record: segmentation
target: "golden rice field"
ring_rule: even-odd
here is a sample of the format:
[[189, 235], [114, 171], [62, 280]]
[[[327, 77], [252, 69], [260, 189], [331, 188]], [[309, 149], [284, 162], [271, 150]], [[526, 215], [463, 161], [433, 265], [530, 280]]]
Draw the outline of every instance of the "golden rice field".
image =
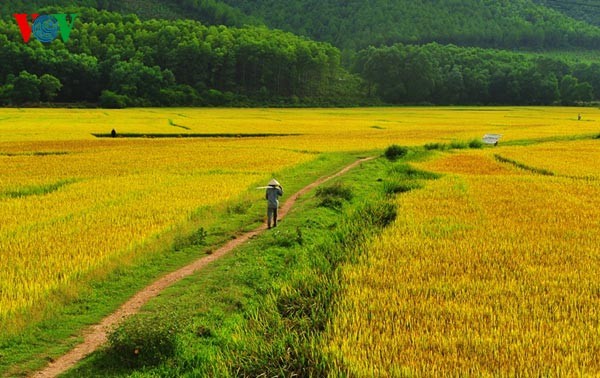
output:
[[[496, 152], [502, 156], [520, 162], [522, 161], [534, 167], [548, 170], [556, 175], [592, 179], [600, 179], [600, 151], [597, 140], [583, 140], [566, 143], [555, 142], [523, 147], [504, 147]], [[582, 156], [587, 160], [582, 162]]]
[[[599, 140], [559, 141], [522, 146], [501, 144], [523, 140], [599, 134], [600, 110], [565, 108], [363, 108], [357, 109], [155, 109], [105, 110], [0, 109], [0, 320], [26, 314], [29, 308], [43, 303], [51, 291], [76, 284], [83, 276], [127, 255], [153, 238], [184, 223], [198, 209], [236, 198], [283, 169], [313, 160], [321, 153], [339, 151], [379, 151], [393, 143], [414, 146], [433, 142], [468, 141], [489, 133], [504, 134], [499, 148], [435, 153], [431, 159], [417, 164], [420, 168], [442, 173], [443, 177], [397, 199], [399, 219], [366, 251], [361, 262], [344, 269], [345, 295], [326, 336], [328, 353], [353, 376], [513, 375], [517, 372], [529, 375], [600, 374], [600, 230]], [[119, 133], [270, 133], [302, 135], [259, 138], [96, 139], [91, 133], [109, 133], [113, 128]], [[494, 160], [495, 154], [557, 173], [554, 177], [537, 175]]]
[[[438, 141], [467, 140], [480, 137], [486, 133], [504, 134], [503, 141], [597, 133], [600, 120], [600, 109], [554, 108], [467, 107], [463, 108], [368, 108], [346, 109], [200, 109], [183, 108], [118, 110], [86, 109], [53, 110], [49, 109], [0, 109], [0, 142], [95, 140], [91, 133], [109, 133], [113, 128], [119, 133], [298, 133], [304, 136], [247, 141], [247, 145], [263, 148], [270, 147], [317, 151], [337, 151], [368, 150], [387, 147], [392, 140], [407, 145], [419, 145]], [[582, 113], [583, 121], [577, 121], [577, 113]]]
[[[53, 151], [58, 148], [66, 154], [38, 156], [27, 154], [0, 157], [0, 250], [2, 254], [0, 261], [0, 318], [32, 306], [61, 285], [67, 285], [86, 273], [103, 266], [108, 260], [130, 252], [149, 238], [185, 221], [198, 208], [219, 203], [238, 196], [250, 186], [267, 180], [272, 172], [313, 159], [310, 155], [283, 150], [267, 151], [229, 146], [218, 141], [164, 140], [72, 141], [56, 143], [32, 142], [23, 144], [22, 151]], [[44, 195], [26, 194], [54, 184], [61, 186], [56, 190]], [[0, 151], [7, 151], [15, 147], [3, 144]]]
[[595, 376], [600, 375], [600, 206], [600, 181], [538, 175], [495, 161], [492, 152], [506, 155], [533, 166], [540, 164], [566, 174], [597, 174], [600, 140], [585, 142], [567, 142], [438, 154], [437, 158], [418, 164], [420, 168], [443, 173], [443, 178], [428, 183], [425, 189], [411, 192], [397, 198], [399, 218], [364, 253], [361, 261], [344, 269], [343, 276], [346, 283], [342, 303], [334, 315], [326, 347], [340, 367], [344, 367], [353, 376]]

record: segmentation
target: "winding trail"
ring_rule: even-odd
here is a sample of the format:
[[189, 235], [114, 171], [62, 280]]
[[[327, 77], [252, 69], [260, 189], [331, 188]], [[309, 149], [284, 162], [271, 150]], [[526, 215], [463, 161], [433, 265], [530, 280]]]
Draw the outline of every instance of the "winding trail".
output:
[[[178, 270], [164, 276], [137, 293], [114, 312], [106, 317], [99, 323], [91, 326], [83, 332], [84, 341], [40, 371], [32, 375], [32, 377], [55, 377], [71, 368], [78, 362], [94, 351], [107, 341], [108, 334], [116, 325], [129, 316], [139, 312], [142, 306], [172, 284], [194, 273], [214, 261], [222, 257], [233, 249], [267, 230], [266, 223], [254, 230], [247, 232], [232, 240], [209, 255], [205, 256]], [[344, 174], [361, 163], [374, 159], [374, 156], [357, 160], [333, 175], [323, 177], [301, 189], [290, 197], [280, 208], [278, 218], [282, 219], [300, 197], [319, 185]]]

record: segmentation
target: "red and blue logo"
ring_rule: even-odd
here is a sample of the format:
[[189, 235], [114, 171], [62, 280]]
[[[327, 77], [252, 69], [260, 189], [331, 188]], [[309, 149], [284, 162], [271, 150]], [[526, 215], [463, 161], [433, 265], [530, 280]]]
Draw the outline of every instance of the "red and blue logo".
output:
[[[13, 14], [20, 29], [24, 42], [27, 43], [30, 41], [32, 35], [39, 41], [43, 43], [49, 43], [55, 40], [60, 35], [64, 43], [68, 41], [78, 14], [36, 14], [28, 15], [31, 19], [32, 24], [30, 24], [27, 14]], [[70, 21], [66, 18], [70, 17]]]

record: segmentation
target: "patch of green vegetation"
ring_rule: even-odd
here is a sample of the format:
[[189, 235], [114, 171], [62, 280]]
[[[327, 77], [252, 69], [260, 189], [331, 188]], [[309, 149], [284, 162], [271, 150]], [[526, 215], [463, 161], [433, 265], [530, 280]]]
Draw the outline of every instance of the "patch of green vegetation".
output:
[[108, 341], [110, 357], [126, 368], [139, 368], [147, 366], [155, 366], [173, 357], [177, 349], [178, 333], [185, 327], [185, 320], [168, 307], [153, 315], [145, 314], [127, 320], [120, 324], [109, 336]]
[[547, 176], [555, 176], [554, 172], [541, 168], [532, 167], [514, 160], [504, 157], [496, 153], [494, 156], [496, 160], [502, 163], [507, 163], [512, 165], [518, 168], [534, 173]]
[[[215, 250], [241, 231], [253, 230], [264, 222], [266, 205], [262, 194], [258, 196], [252, 185], [251, 190], [230, 203], [217, 206], [200, 208], [190, 216], [188, 222], [157, 236], [113, 262], [102, 271], [93, 272], [70, 285], [78, 288], [75, 293], [60, 290], [50, 296], [44, 305], [32, 313], [23, 314], [22, 319], [29, 319], [27, 323], [15, 329], [0, 320], [0, 375], [25, 376], [66, 352], [83, 339], [79, 335], [83, 329], [98, 322], [104, 317], [114, 311], [135, 293], [166, 273], [173, 271]], [[279, 180], [286, 185], [286, 192], [293, 193], [319, 177], [335, 173], [339, 168], [355, 160], [357, 156], [350, 154], [332, 153], [319, 155], [309, 162], [276, 173]], [[253, 200], [247, 211], [240, 213], [226, 211], [231, 204], [246, 200], [246, 196]], [[306, 239], [303, 228], [300, 235], [294, 233], [296, 240]], [[83, 376], [98, 376], [95, 372]], [[194, 306], [203, 306], [194, 301]], [[184, 240], [177, 244], [177, 239]], [[199, 235], [200, 229], [205, 230]]]
[[384, 155], [387, 159], [391, 161], [395, 161], [406, 156], [410, 150], [406, 147], [397, 145], [391, 145], [384, 151]]
[[453, 141], [449, 144], [442, 143], [438, 142], [434, 143], [429, 143], [424, 145], [424, 149], [428, 151], [437, 150], [444, 151], [456, 149], [479, 149], [484, 147], [484, 143], [478, 139], [474, 139], [468, 142], [460, 141]]
[[507, 141], [502, 143], [503, 146], [526, 146], [543, 143], [554, 142], [575, 141], [593, 139], [600, 136], [600, 135], [596, 136], [595, 134], [579, 134], [577, 135], [572, 135], [556, 136], [537, 138], [518, 140]]
[[397, 164], [392, 166], [389, 170], [389, 172], [392, 177], [396, 177], [400, 176], [402, 178], [412, 179], [429, 180], [438, 179], [441, 175], [434, 173], [417, 169], [413, 167], [408, 164]]
[[352, 190], [350, 187], [339, 182], [332, 185], [323, 187], [317, 188], [316, 193], [317, 197], [320, 198], [319, 206], [327, 207], [333, 209], [340, 210], [342, 206], [344, 201], [350, 201], [353, 196]]
[[473, 139], [468, 143], [468, 147], [472, 149], [479, 149], [484, 147], [484, 143], [481, 140], [477, 139]]
[[[118, 133], [116, 137], [121, 138], [251, 138], [297, 136], [302, 134], [288, 134], [266, 133], [174, 133]], [[109, 133], [93, 133], [92, 135], [97, 138], [112, 138], [113, 136]]]
[[414, 181], [392, 178], [392, 179], [383, 181], [383, 189], [386, 194], [390, 195], [408, 192], [412, 190], [423, 188], [423, 184]]
[[69, 154], [69, 152], [63, 151], [33, 151], [31, 152], [15, 152], [17, 153], [9, 152], [0, 152], [0, 156], [16, 157], [17, 156], [58, 156], [65, 155]]
[[8, 190], [0, 193], [0, 197], [11, 198], [18, 198], [39, 195], [45, 195], [57, 191], [63, 187], [74, 183], [80, 181], [77, 179], [64, 179], [66, 180], [61, 180], [54, 183], [42, 185], [35, 185], [25, 186], [15, 190]]
[[[320, 197], [317, 191], [303, 197], [277, 228], [258, 236], [194, 275], [175, 284], [143, 307], [144, 314], [133, 317], [128, 323], [143, 322], [142, 317], [158, 316], [167, 309], [186, 319], [187, 325], [177, 335], [176, 349], [172, 356], [158, 365], [134, 369], [111, 357], [111, 348], [97, 351], [64, 376], [68, 377], [91, 376], [133, 376], [137, 377], [168, 376], [254, 377], [261, 376], [326, 376], [334, 371], [321, 347], [321, 333], [329, 322], [333, 307], [342, 293], [340, 268], [355, 261], [372, 239], [396, 218], [396, 207], [384, 190], [383, 183], [374, 178], [397, 174], [386, 159], [377, 159], [362, 164], [326, 187], [346, 187], [352, 182], [352, 196], [340, 212], [319, 205]], [[414, 172], [420, 171], [401, 168], [401, 172]], [[332, 193], [345, 193], [336, 188]]]
[[190, 130], [190, 128], [186, 126], [181, 125], [174, 123], [172, 119], [168, 119], [169, 125], [172, 126], [188, 130]]
[[435, 142], [437, 143], [429, 143], [424, 145], [425, 150], [429, 151], [434, 150], [443, 150], [447, 149], [447, 145], [443, 143]]

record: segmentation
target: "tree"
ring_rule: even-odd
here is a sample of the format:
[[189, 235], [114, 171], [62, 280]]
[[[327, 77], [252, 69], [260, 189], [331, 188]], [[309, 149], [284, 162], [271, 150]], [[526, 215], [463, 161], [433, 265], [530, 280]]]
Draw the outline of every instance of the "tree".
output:
[[592, 98], [592, 88], [590, 84], [586, 82], [584, 83], [579, 83], [577, 78], [576, 78], [571, 75], [565, 75], [562, 79], [560, 85], [561, 102], [565, 105], [572, 105], [579, 101], [590, 101]]
[[45, 74], [40, 77], [40, 86], [41, 98], [46, 101], [52, 101], [58, 94], [62, 87], [62, 85], [59, 79], [49, 74]]
[[101, 107], [105, 108], [116, 109], [121, 109], [127, 107], [129, 100], [126, 96], [117, 94], [117, 93], [108, 90], [104, 90], [99, 99], [99, 103]]
[[40, 98], [40, 92], [39, 87], [42, 81], [35, 74], [31, 74], [26, 71], [21, 71], [19, 76], [15, 77], [11, 84], [13, 85], [11, 96], [12, 102], [16, 104], [23, 104], [29, 102], [39, 102]]

